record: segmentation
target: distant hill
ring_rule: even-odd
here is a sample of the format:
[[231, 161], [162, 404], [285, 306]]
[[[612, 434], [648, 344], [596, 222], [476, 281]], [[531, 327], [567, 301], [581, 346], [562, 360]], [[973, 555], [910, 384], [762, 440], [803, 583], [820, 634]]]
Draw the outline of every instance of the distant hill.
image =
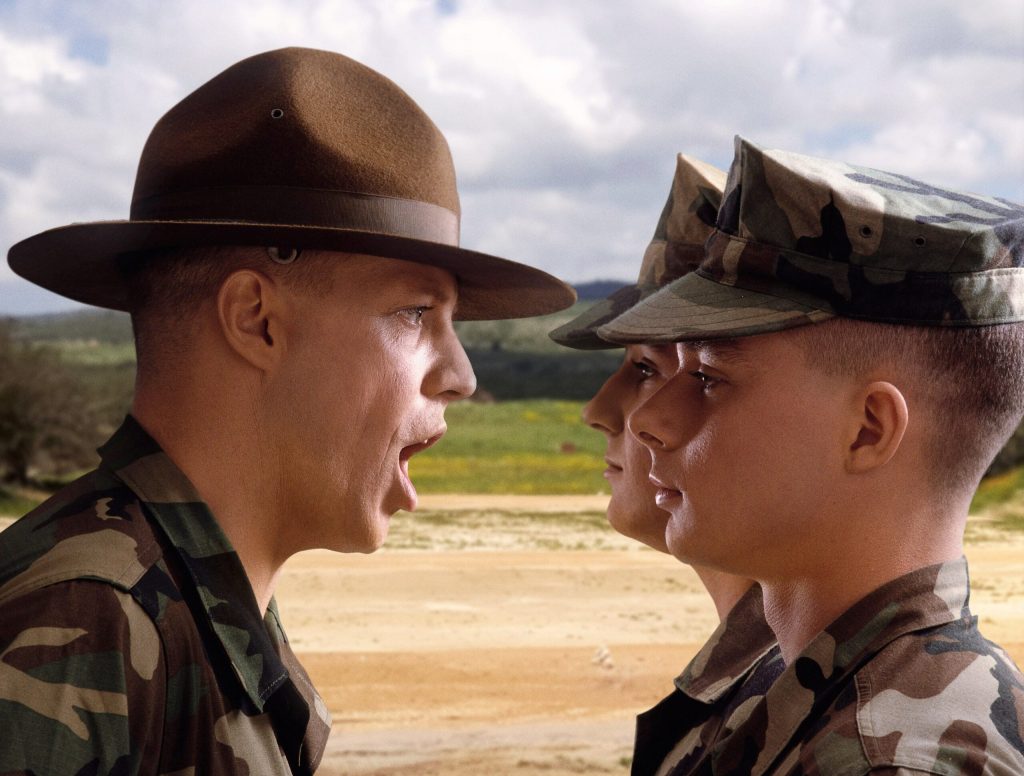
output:
[[612, 280], [597, 280], [584, 283], [574, 284], [580, 301], [593, 301], [606, 298], [612, 293], [622, 287], [629, 284], [632, 281]]

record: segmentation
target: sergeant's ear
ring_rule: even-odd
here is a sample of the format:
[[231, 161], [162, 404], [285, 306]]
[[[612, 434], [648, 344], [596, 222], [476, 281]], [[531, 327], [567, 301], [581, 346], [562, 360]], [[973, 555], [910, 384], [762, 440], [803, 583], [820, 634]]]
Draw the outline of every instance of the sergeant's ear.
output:
[[222, 284], [217, 297], [217, 311], [222, 332], [227, 343], [240, 357], [261, 371], [268, 371], [274, 367], [280, 357], [283, 343], [279, 341], [283, 330], [280, 317], [283, 301], [279, 290], [271, 279], [262, 273], [252, 270], [244, 269], [233, 272]]
[[883, 466], [894, 456], [902, 441], [909, 421], [908, 406], [902, 393], [893, 383], [878, 381], [865, 386], [855, 398], [852, 408], [846, 464], [846, 471], [852, 474], [865, 473]]

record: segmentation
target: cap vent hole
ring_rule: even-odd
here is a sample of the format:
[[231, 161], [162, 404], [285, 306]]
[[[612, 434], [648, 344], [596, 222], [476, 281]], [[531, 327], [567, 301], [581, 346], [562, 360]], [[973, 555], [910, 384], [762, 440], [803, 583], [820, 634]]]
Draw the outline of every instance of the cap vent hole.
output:
[[926, 238], [922, 236], [918, 236], [913, 239], [913, 244], [918, 247], [924, 247], [926, 243]]
[[871, 227], [867, 225], [860, 226], [859, 232], [862, 237], [867, 238], [872, 237], [873, 231]]
[[272, 119], [278, 119], [283, 118], [284, 114], [283, 110], [279, 108], [275, 108], [271, 110], [270, 115]]

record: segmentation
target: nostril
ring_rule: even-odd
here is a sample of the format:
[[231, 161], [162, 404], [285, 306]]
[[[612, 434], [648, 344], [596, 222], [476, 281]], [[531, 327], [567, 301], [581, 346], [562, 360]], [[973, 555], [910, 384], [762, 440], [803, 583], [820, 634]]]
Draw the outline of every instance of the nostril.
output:
[[634, 436], [645, 445], [649, 447], [662, 447], [663, 445], [660, 439], [653, 435], [645, 431], [640, 431], [638, 432], [634, 431]]

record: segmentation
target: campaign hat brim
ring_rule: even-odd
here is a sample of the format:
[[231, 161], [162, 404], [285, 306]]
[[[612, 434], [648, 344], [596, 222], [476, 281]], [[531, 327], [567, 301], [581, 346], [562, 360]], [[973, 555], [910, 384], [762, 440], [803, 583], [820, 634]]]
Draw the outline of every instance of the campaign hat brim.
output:
[[478, 320], [525, 317], [551, 313], [569, 307], [575, 300], [575, 291], [567, 284], [541, 270], [509, 260], [450, 245], [388, 234], [319, 226], [220, 221], [131, 220], [78, 223], [49, 230], [16, 243], [9, 251], [9, 264], [16, 274], [34, 283], [76, 301], [116, 310], [130, 310], [129, 295], [121, 267], [133, 256], [152, 251], [203, 246], [281, 246], [369, 255], [432, 265], [451, 271], [459, 283], [458, 320]]

